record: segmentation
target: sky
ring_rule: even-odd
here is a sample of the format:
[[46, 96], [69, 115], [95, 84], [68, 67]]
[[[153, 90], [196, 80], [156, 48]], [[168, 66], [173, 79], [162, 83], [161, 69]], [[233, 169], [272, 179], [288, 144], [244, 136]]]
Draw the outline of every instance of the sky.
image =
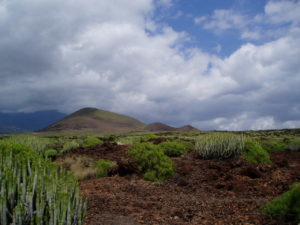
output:
[[208, 1], [196, 0], [24, 0], [0, 0], [0, 112], [32, 112], [44, 110], [56, 110], [66, 113], [71, 113], [83, 107], [95, 107], [132, 116], [147, 123], [160, 121], [174, 126], [189, 124], [204, 130], [246, 130], [300, 127], [300, 0], [212, 0]]

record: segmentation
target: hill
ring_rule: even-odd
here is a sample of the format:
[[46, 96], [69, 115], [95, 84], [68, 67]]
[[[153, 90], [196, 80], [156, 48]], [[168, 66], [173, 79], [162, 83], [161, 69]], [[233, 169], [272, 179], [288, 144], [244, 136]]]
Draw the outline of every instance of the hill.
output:
[[46, 132], [82, 132], [113, 133], [122, 133], [138, 131], [142, 131], [146, 126], [145, 124], [131, 117], [124, 115], [103, 110], [95, 108], [83, 108], [73, 113], [61, 120], [41, 130], [41, 131]]
[[63, 118], [67, 115], [54, 110], [48, 110], [46, 111], [41, 111], [29, 113], [0, 113], [0, 133], [5, 133], [24, 132], [33, 131], [41, 129], [50, 124], [54, 123], [54, 122]]
[[151, 131], [176, 131], [176, 128], [170, 126], [159, 122], [155, 122], [157, 123], [152, 123], [146, 126], [146, 130]]
[[179, 128], [176, 128], [177, 131], [187, 132], [192, 131], [198, 131], [200, 130], [190, 125], [186, 125]]

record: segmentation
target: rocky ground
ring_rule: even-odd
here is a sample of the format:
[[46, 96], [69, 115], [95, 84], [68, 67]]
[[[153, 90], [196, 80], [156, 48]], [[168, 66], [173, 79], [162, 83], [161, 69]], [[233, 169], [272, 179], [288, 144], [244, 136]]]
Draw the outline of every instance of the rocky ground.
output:
[[148, 182], [143, 180], [136, 171], [136, 166], [126, 155], [128, 147], [111, 143], [93, 148], [83, 148], [71, 151], [66, 155], [85, 155], [97, 160], [101, 158], [116, 161], [119, 165], [111, 171], [111, 177], [81, 181], [81, 191], [87, 198], [89, 203], [84, 225], [181, 225], [222, 224], [292, 224], [286, 221], [276, 221], [261, 214], [259, 209], [263, 204], [287, 190], [292, 183], [300, 180], [300, 152], [271, 153], [272, 165], [256, 165], [248, 163], [240, 158], [224, 161], [198, 159], [192, 150], [186, 156], [172, 158], [176, 166], [176, 173], [168, 182]]

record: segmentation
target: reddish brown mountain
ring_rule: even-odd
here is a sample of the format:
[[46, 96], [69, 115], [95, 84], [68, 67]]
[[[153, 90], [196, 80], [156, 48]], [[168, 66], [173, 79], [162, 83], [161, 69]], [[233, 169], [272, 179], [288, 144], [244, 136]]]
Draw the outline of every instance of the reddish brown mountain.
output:
[[157, 123], [152, 123], [148, 125], [147, 125], [145, 129], [149, 131], [155, 131], [153, 132], [158, 131], [176, 131], [176, 128], [170, 126], [162, 123], [156, 122]]
[[122, 133], [142, 131], [145, 129], [145, 124], [133, 118], [128, 116], [107, 111], [94, 108], [84, 108], [79, 110], [59, 121], [43, 129], [42, 131], [49, 132], [76, 132], [109, 133]]
[[186, 125], [181, 127], [176, 129], [178, 131], [188, 132], [191, 131], [198, 131], [200, 130], [190, 125]]

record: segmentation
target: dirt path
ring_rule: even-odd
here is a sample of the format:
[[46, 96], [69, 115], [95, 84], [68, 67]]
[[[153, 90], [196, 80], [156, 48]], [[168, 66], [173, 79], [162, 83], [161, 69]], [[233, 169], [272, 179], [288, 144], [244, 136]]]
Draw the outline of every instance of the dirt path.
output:
[[[171, 180], [161, 183], [144, 181], [136, 174], [124, 174], [105, 178], [88, 180], [81, 183], [81, 191], [88, 199], [89, 203], [87, 215], [85, 219], [85, 225], [189, 225], [212, 224], [289, 224], [283, 222], [279, 222], [263, 216], [259, 209], [261, 205], [288, 189], [291, 184], [300, 180], [300, 152], [272, 153], [273, 165], [252, 165], [240, 159], [225, 161], [202, 160], [194, 158], [192, 151], [184, 157], [172, 158], [176, 165], [176, 172]], [[109, 146], [110, 145], [91, 150], [86, 149], [69, 154], [86, 154], [96, 159], [103, 158], [117, 161], [122, 163], [130, 161], [126, 155], [127, 147]]]

